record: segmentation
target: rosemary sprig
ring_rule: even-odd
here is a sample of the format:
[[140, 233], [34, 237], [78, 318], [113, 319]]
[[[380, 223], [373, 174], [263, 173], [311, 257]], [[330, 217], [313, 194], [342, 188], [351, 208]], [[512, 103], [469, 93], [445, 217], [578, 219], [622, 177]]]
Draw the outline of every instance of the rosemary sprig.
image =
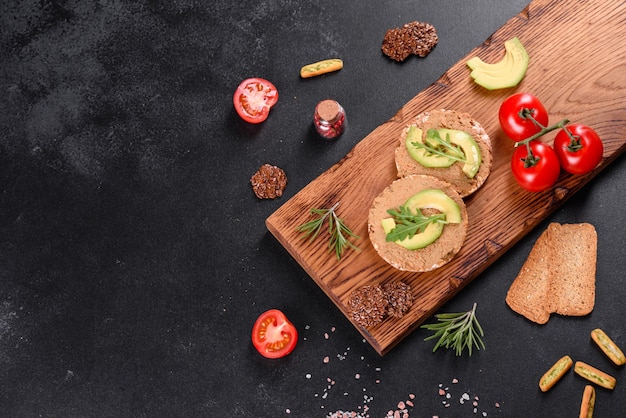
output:
[[445, 139], [441, 137], [438, 131], [434, 129], [429, 129], [424, 142], [411, 142], [415, 146], [424, 149], [426, 152], [450, 159], [455, 161], [459, 161], [465, 163], [467, 160], [465, 154], [458, 148], [452, 144], [448, 134]]
[[473, 307], [469, 312], [451, 313], [444, 313], [435, 315], [439, 322], [435, 323], [422, 325], [421, 327], [436, 332], [423, 341], [427, 341], [435, 338], [439, 338], [433, 349], [434, 353], [439, 347], [452, 348], [455, 350], [457, 356], [460, 356], [465, 348], [467, 348], [471, 357], [473, 346], [479, 350], [486, 348], [482, 339], [484, 333], [476, 317], [476, 302]]
[[399, 210], [391, 209], [387, 210], [387, 213], [393, 217], [396, 224], [395, 228], [386, 235], [386, 241], [390, 242], [394, 242], [398, 240], [403, 240], [408, 237], [411, 238], [417, 233], [423, 233], [427, 226], [431, 223], [437, 222], [446, 224], [445, 214], [441, 213], [428, 216], [424, 215], [419, 208], [416, 208], [416, 213], [411, 212], [411, 210], [404, 206], [400, 206]]
[[336, 202], [330, 209], [320, 209], [314, 208], [310, 209], [310, 214], [318, 217], [308, 222], [299, 225], [296, 229], [303, 233], [303, 237], [309, 237], [312, 241], [318, 236], [326, 219], [328, 218], [328, 231], [330, 236], [330, 240], [328, 246], [328, 250], [334, 250], [337, 260], [341, 260], [344, 251], [347, 247], [359, 250], [354, 244], [349, 241], [349, 237], [358, 238], [336, 213], [336, 209], [340, 202]]

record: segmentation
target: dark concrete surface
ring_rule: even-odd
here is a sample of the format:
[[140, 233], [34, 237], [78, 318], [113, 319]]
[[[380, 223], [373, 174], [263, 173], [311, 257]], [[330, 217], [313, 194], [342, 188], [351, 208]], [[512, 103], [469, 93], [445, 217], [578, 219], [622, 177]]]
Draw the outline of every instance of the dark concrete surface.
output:
[[[537, 382], [544, 370], [563, 354], [595, 364], [619, 378], [615, 391], [598, 390], [597, 417], [616, 417], [626, 409], [624, 370], [612, 367], [590, 342], [588, 331], [600, 326], [626, 347], [624, 288], [625, 162], [622, 156], [444, 307], [445, 311], [467, 310], [476, 301], [487, 348], [468, 359], [443, 350], [432, 354], [426, 331], [417, 330], [386, 356], [380, 358], [266, 229], [263, 221], [280, 205], [349, 152], [352, 147], [524, 7], [529, 1], [470, 0], [377, 2], [264, 0], [260, 1], [73, 1], [25, 0], [0, 3], [0, 416], [12, 417], [324, 417], [340, 410], [380, 418], [414, 393], [410, 417], [577, 417], [584, 381], [570, 373], [548, 394], [539, 393]], [[503, 298], [538, 235], [550, 221], [594, 223], [599, 237], [596, 310], [585, 318], [553, 317], [546, 326], [536, 326], [511, 312]], [[281, 308], [301, 331], [298, 347], [288, 358], [271, 361], [259, 357], [249, 341], [255, 317], [268, 308]], [[382, 55], [379, 47], [386, 30], [413, 20], [430, 21], [437, 29], [441, 40], [429, 57], [396, 64]], [[232, 108], [232, 93], [242, 79], [254, 76], [265, 77], [275, 83], [281, 96], [268, 121], [255, 127], [241, 121]], [[336, 98], [346, 109], [349, 127], [339, 141], [321, 141], [310, 126], [314, 105], [326, 96]], [[260, 202], [253, 194], [248, 180], [263, 162], [277, 165], [286, 170], [289, 182], [283, 198]], [[301, 65], [332, 56], [344, 58], [343, 71], [309, 81], [298, 78]]]

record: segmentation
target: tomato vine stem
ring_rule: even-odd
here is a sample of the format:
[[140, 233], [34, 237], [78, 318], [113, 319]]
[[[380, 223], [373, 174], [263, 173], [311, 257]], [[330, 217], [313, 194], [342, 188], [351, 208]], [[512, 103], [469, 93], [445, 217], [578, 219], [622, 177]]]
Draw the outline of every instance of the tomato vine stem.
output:
[[[540, 127], [540, 130], [536, 133], [525, 139], [515, 143], [515, 148], [521, 145], [525, 145], [527, 150], [527, 157], [522, 159], [525, 168], [529, 168], [534, 166], [539, 162], [540, 158], [535, 156], [534, 155], [530, 146], [530, 142], [556, 129], [564, 129], [565, 125], [569, 123], [569, 119], [564, 119], [553, 125], [545, 126], [535, 119], [533, 115], [535, 110], [531, 108], [522, 108], [518, 113], [521, 119], [529, 119], [535, 126]], [[565, 130], [572, 140], [571, 144], [573, 144], [576, 140], [569, 131]]]

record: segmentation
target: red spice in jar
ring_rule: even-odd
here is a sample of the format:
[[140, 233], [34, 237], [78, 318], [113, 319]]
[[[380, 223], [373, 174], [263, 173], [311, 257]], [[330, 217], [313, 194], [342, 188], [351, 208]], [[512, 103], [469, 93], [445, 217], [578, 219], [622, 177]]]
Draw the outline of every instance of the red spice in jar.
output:
[[334, 100], [327, 99], [318, 103], [315, 109], [314, 120], [314, 124], [317, 131], [323, 137], [331, 139], [339, 136], [344, 132], [345, 112], [341, 105]]

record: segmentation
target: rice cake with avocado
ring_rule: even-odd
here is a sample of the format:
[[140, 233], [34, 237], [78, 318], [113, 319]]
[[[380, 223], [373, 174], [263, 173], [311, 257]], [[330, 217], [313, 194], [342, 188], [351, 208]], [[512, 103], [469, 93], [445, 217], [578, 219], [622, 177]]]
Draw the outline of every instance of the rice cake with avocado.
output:
[[[400, 137], [398, 146], [395, 151], [395, 160], [398, 178], [416, 174], [429, 175], [440, 179], [450, 184], [463, 197], [468, 196], [480, 188], [489, 176], [492, 164], [492, 147], [490, 138], [482, 126], [468, 114], [450, 110], [441, 109], [424, 112], [417, 116], [403, 131]], [[423, 150], [415, 150], [413, 143], [418, 142], [424, 143], [428, 135], [436, 134], [452, 143], [453, 147], [465, 154], [466, 161], [456, 161], [451, 158], [434, 155]], [[468, 136], [468, 141], [475, 144], [469, 153], [468, 147], [456, 142], [455, 137], [463, 137], [462, 133]], [[420, 158], [415, 156], [415, 153], [428, 154], [431, 163], [419, 162]], [[469, 170], [471, 161], [477, 164], [473, 171]], [[415, 134], [415, 138], [407, 137]]]
[[[466, 207], [461, 197], [450, 184], [431, 176], [419, 175], [412, 175], [396, 180], [384, 189], [374, 200], [370, 209], [368, 217], [368, 231], [370, 240], [375, 250], [385, 261], [398, 270], [418, 272], [426, 272], [442, 266], [451, 260], [461, 248], [466, 236], [468, 224], [468, 217]], [[399, 208], [419, 193], [428, 190], [442, 191], [453, 203], [458, 209], [458, 218], [449, 223], [445, 224], [439, 236], [431, 243], [422, 248], [414, 249], [408, 249], [396, 242], [387, 240], [387, 233], [383, 225], [383, 220], [392, 217], [387, 211]], [[437, 204], [431, 205], [424, 203], [419, 205], [425, 215], [440, 213]]]

